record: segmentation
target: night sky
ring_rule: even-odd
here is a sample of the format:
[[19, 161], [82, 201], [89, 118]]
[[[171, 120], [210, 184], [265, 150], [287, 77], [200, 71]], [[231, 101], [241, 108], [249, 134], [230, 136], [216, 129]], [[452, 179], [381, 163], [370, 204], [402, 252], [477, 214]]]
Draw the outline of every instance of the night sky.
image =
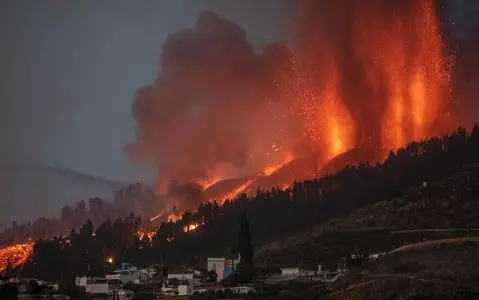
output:
[[247, 31], [249, 39], [258, 47], [280, 37], [280, 32], [288, 25], [281, 1], [211, 1], [149, 1], [88, 0], [84, 1], [24, 1], [1, 1], [0, 8], [0, 99], [1, 140], [0, 161], [19, 160], [66, 168], [91, 175], [115, 180], [151, 182], [154, 178], [153, 164], [141, 166], [130, 163], [123, 151], [125, 144], [134, 140], [134, 121], [131, 115], [131, 105], [137, 89], [152, 82], [157, 74], [157, 67], [162, 45], [167, 35], [179, 29], [194, 26], [198, 15], [205, 10], [212, 10], [238, 23]]

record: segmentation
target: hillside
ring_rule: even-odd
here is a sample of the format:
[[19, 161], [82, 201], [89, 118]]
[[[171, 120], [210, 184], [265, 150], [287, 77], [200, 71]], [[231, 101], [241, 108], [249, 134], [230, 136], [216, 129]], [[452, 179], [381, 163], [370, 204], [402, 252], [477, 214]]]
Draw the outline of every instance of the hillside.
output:
[[403, 195], [390, 200], [379, 202], [373, 205], [359, 210], [345, 218], [329, 224], [338, 229], [369, 227], [384, 227], [401, 229], [422, 228], [479, 228], [479, 203], [477, 199], [479, 195], [479, 165], [468, 165], [459, 172], [439, 182], [426, 183], [422, 186], [408, 191]]
[[[343, 218], [333, 220], [309, 231], [270, 243], [256, 250], [256, 256], [259, 261], [268, 261], [270, 265], [281, 265], [294, 264], [301, 260], [310, 264], [321, 261], [333, 267], [339, 258], [347, 256], [355, 252], [386, 252], [407, 243], [457, 236], [479, 235], [477, 230], [467, 230], [479, 227], [479, 203], [477, 199], [479, 192], [479, 165], [468, 165], [459, 172], [441, 181], [428, 183], [424, 185], [407, 191], [391, 200], [385, 200], [363, 208]], [[451, 231], [439, 229], [453, 229]]]
[[0, 187], [1, 203], [2, 207], [8, 207], [8, 209], [2, 209], [0, 213], [0, 229], [10, 225], [13, 220], [20, 221], [32, 221], [40, 216], [49, 217], [56, 216], [63, 205], [75, 203], [83, 199], [87, 199], [90, 197], [101, 197], [108, 200], [112, 198], [115, 191], [119, 190], [123, 185], [122, 183], [94, 177], [66, 169], [62, 169], [39, 165], [23, 163], [13, 163], [0, 165]]
[[479, 258], [477, 254], [479, 247], [479, 238], [462, 238], [431, 241], [426, 244], [413, 244], [388, 254], [382, 261], [368, 262], [361, 271], [353, 271], [334, 286], [332, 291], [321, 299], [349, 299], [353, 300], [368, 299], [475, 299], [479, 296], [479, 274], [477, 270], [479, 266]]

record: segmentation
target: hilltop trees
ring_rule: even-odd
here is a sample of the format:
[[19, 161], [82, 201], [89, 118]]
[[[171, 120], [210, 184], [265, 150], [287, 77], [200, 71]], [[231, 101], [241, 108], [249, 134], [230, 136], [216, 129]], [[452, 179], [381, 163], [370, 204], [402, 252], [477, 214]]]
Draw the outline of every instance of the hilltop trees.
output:
[[[91, 269], [102, 269], [92, 266], [101, 265], [107, 256], [115, 257], [115, 262], [127, 261], [140, 266], [158, 263], [162, 265], [184, 263], [199, 265], [204, 263], [205, 257], [227, 255], [231, 248], [238, 246], [242, 260], [241, 265], [251, 266], [253, 261], [252, 244], [258, 246], [279, 238], [305, 230], [329, 220], [343, 216], [364, 206], [383, 200], [399, 197], [406, 189], [421, 186], [423, 182], [435, 181], [455, 173], [466, 164], [479, 164], [479, 127], [475, 126], [469, 136], [463, 128], [446, 136], [413, 143], [395, 152], [391, 152], [382, 164], [371, 165], [366, 163], [347, 167], [333, 175], [301, 182], [295, 182], [291, 189], [273, 189], [269, 191], [259, 190], [253, 198], [242, 194], [234, 201], [226, 201], [222, 207], [215, 203], [202, 203], [196, 211], [188, 211], [183, 215], [183, 219], [176, 222], [165, 222], [160, 225], [151, 243], [144, 238], [140, 241], [135, 233], [143, 226], [141, 219], [133, 215], [100, 224], [95, 232], [92, 228], [95, 222], [87, 222], [87, 218], [83, 219], [84, 228], [80, 229], [80, 233], [73, 232], [67, 237], [39, 241], [36, 246], [34, 261], [41, 270], [40, 274], [49, 274], [46, 266], [52, 263], [47, 257], [55, 257], [61, 260], [64, 265], [61, 270], [53, 270], [51, 276], [61, 274], [74, 274], [81, 275], [88, 270], [88, 262]], [[123, 203], [128, 195], [140, 195], [139, 190], [133, 187], [118, 194], [118, 202]], [[192, 231], [185, 232], [183, 228], [193, 222], [201, 220], [204, 224]], [[145, 193], [143, 203], [148, 203], [149, 196]], [[75, 211], [84, 212], [82, 203]], [[87, 248], [90, 254], [84, 255]], [[60, 244], [55, 246], [48, 243]]]

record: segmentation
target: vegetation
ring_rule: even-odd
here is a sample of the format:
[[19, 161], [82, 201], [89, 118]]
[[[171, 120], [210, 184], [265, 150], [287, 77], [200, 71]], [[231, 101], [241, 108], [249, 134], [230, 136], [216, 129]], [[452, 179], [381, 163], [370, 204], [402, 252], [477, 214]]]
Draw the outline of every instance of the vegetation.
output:
[[[334, 175], [303, 182], [296, 182], [291, 189], [284, 190], [258, 191], [255, 197], [240, 196], [234, 201], [226, 201], [222, 207], [215, 203], [201, 204], [195, 212], [186, 211], [178, 222], [162, 223], [151, 241], [145, 236], [141, 240], [136, 234], [137, 230], [145, 226], [145, 222], [133, 215], [102, 223], [94, 230], [92, 221], [87, 220], [79, 231], [72, 230], [68, 236], [40, 240], [35, 244], [33, 261], [23, 267], [23, 271], [45, 279], [56, 278], [71, 280], [74, 275], [101, 273], [105, 267], [106, 258], [110, 256], [117, 262], [127, 261], [140, 266], [158, 263], [163, 265], [185, 263], [202, 265], [207, 256], [225, 255], [237, 247], [250, 260], [250, 246], [246, 241], [246, 223], [252, 232], [251, 245], [261, 246], [283, 237], [298, 233], [340, 217], [384, 199], [394, 199], [411, 188], [442, 179], [461, 170], [464, 165], [479, 162], [479, 127], [475, 126], [469, 136], [463, 128], [442, 138], [434, 138], [418, 143], [413, 143], [395, 153], [390, 153], [383, 164], [370, 165], [364, 164], [348, 167]], [[151, 196], [147, 190], [139, 188], [134, 191], [135, 197], [147, 199]], [[466, 217], [443, 226], [470, 226]], [[183, 232], [183, 226], [199, 222], [203, 224], [193, 231]], [[419, 228], [424, 224], [411, 222], [397, 225], [409, 228]], [[241, 243], [235, 238], [241, 227], [244, 237]], [[474, 197], [474, 190], [464, 193], [464, 197]], [[244, 212], [248, 217], [247, 221], [238, 222]], [[441, 210], [441, 204], [437, 202], [437, 211]], [[468, 201], [458, 197], [457, 202]], [[357, 226], [369, 225], [364, 223]]]

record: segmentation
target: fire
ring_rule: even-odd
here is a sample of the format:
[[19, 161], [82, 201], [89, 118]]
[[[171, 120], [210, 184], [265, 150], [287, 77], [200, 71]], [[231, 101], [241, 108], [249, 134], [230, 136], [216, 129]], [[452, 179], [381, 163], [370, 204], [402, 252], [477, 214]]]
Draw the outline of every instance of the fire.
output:
[[150, 218], [150, 221], [154, 221], [158, 219], [164, 215], [164, 211], [163, 211], [158, 214]]
[[248, 181], [238, 186], [231, 191], [227, 193], [211, 199], [208, 201], [212, 202], [216, 201], [220, 205], [224, 203], [227, 199], [233, 200], [234, 199], [243, 192], [247, 189], [254, 180], [248, 180]]
[[[260, 180], [265, 180], [268, 186], [290, 187], [295, 179], [302, 180], [319, 173], [314, 170], [302, 173], [293, 168], [287, 176], [270, 176], [292, 160], [313, 157], [310, 169], [318, 168], [340, 154], [356, 148], [374, 151], [371, 159], [379, 160], [390, 150], [396, 150], [412, 141], [443, 134], [460, 124], [453, 124], [448, 112], [451, 85], [450, 80], [451, 67], [445, 53], [444, 44], [433, 0], [407, 0], [392, 2], [381, 0], [352, 0], [322, 1], [306, 0], [298, 1], [297, 44], [285, 60], [272, 61], [275, 86], [272, 97], [267, 89], [259, 95], [244, 97], [241, 107], [243, 118], [233, 119], [239, 112], [230, 103], [236, 103], [236, 97], [229, 98], [220, 92], [235, 87], [238, 79], [234, 76], [222, 82], [223, 76], [214, 79], [214, 85], [200, 79], [206, 66], [215, 70], [215, 63], [202, 65], [200, 69], [183, 68], [177, 72], [164, 72], [150, 89], [144, 90], [135, 101], [140, 108], [136, 117], [141, 128], [140, 143], [152, 153], [162, 153], [162, 149], [168, 149], [170, 163], [163, 167], [172, 179], [199, 184], [205, 189], [224, 179], [239, 179], [242, 184], [228, 182], [209, 190], [207, 201], [223, 204], [225, 199], [233, 199], [243, 192], [253, 193]], [[185, 101], [185, 109], [175, 109], [178, 113], [194, 111], [194, 115], [172, 115], [171, 122], [151, 123], [151, 115], [144, 113], [170, 104], [173, 97]], [[186, 94], [172, 84], [185, 77], [193, 89]], [[196, 97], [218, 86], [222, 101], [216, 102], [214, 97]], [[181, 218], [165, 211], [150, 219], [155, 220], [163, 216], [173, 223]], [[227, 70], [235, 76], [239, 64], [235, 61]], [[269, 101], [267, 106], [256, 105], [262, 99], [279, 98]], [[199, 30], [198, 41], [207, 36], [203, 29]], [[268, 109], [274, 112], [276, 122], [271, 121]], [[288, 154], [271, 163], [271, 157], [279, 157], [283, 152]], [[240, 76], [240, 90], [244, 89], [244, 79]], [[214, 50], [206, 59], [217, 58]], [[254, 130], [242, 128], [249, 122]], [[200, 105], [203, 98], [213, 102]], [[255, 106], [250, 103], [245, 99], [255, 99]], [[262, 153], [273, 143], [272, 150]], [[171, 69], [179, 64], [173, 63], [168, 65]], [[179, 44], [174, 42], [173, 54]], [[182, 74], [177, 77], [168, 78], [172, 74]], [[176, 128], [177, 132], [171, 134], [171, 128]], [[188, 86], [181, 82], [180, 87]], [[258, 117], [253, 111], [261, 113]]]
[[282, 167], [293, 160], [293, 156], [292, 153], [288, 153], [284, 159], [279, 163], [268, 166], [263, 170], [264, 175], [267, 176], [268, 176], [275, 172]]
[[186, 233], [187, 232], [192, 231], [198, 228], [199, 226], [204, 225], [204, 222], [196, 222], [191, 224], [190, 224], [183, 227], [183, 231]]
[[147, 237], [149, 242], [151, 243], [153, 238], [156, 234], [156, 231], [138, 231], [137, 234], [137, 238], [138, 236], [139, 240], [143, 240], [143, 238]]
[[218, 182], [222, 180], [224, 178], [218, 177], [213, 177], [215, 178], [203, 180], [198, 183], [202, 186], [203, 186], [203, 189], [206, 189]]
[[0, 249], [0, 272], [4, 271], [8, 264], [9, 260], [13, 268], [23, 264], [30, 256], [33, 251], [34, 242], [30, 242], [28, 243], [23, 243], [17, 244]]
[[181, 215], [179, 214], [169, 214], [168, 217], [168, 222], [172, 222], [175, 223], [179, 220], [181, 220]]
[[379, 8], [373, 6], [363, 10], [359, 9], [356, 19], [356, 53], [361, 59], [367, 71], [368, 84], [374, 89], [381, 86], [389, 92], [385, 95], [374, 95], [386, 97], [386, 106], [382, 121], [382, 142], [385, 147], [394, 150], [414, 140], [420, 140], [438, 133], [443, 133], [444, 129], [436, 126], [444, 119], [445, 99], [448, 95], [450, 86], [447, 60], [443, 51], [444, 47], [438, 20], [436, 15], [433, 1], [413, 1], [413, 18], [403, 18], [399, 16], [392, 18], [380, 13]]

